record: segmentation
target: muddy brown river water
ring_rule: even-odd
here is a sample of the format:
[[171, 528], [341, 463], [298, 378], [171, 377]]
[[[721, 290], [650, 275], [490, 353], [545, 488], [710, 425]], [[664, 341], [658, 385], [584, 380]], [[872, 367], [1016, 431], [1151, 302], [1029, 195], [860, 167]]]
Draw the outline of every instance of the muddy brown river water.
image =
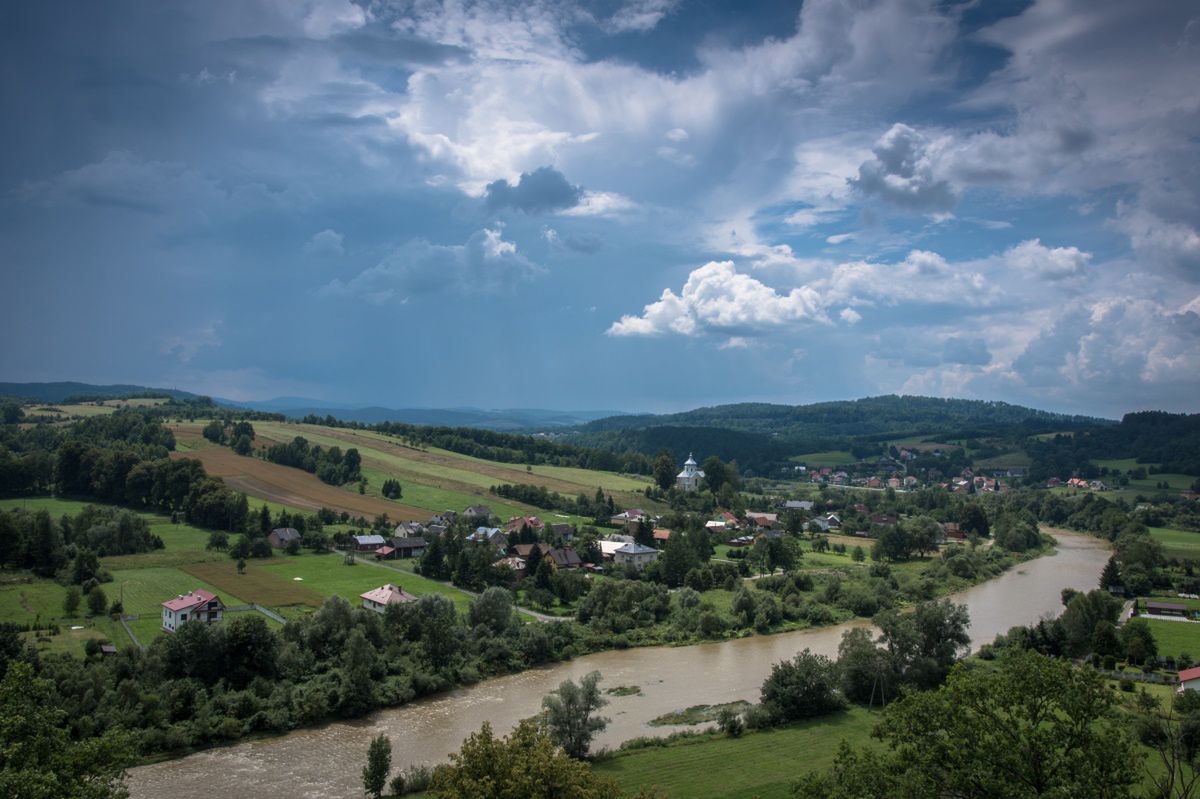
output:
[[[300, 730], [275, 738], [242, 743], [131, 770], [128, 782], [133, 799], [216, 799], [250, 797], [254, 799], [361, 797], [361, 770], [369, 740], [382, 731], [393, 741], [393, 766], [441, 762], [486, 720], [500, 734], [540, 709], [541, 699], [565, 679], [576, 679], [596, 669], [603, 674], [602, 686], [640, 685], [641, 695], [611, 698], [603, 713], [612, 720], [595, 745], [614, 747], [624, 740], [643, 735], [664, 735], [680, 728], [649, 727], [648, 722], [659, 715], [693, 705], [756, 699], [760, 685], [773, 664], [806, 648], [834, 657], [843, 631], [868, 624], [861, 620], [837, 626], [682, 647], [656, 647], [598, 653], [553, 666], [494, 679], [394, 709], [380, 711], [358, 721]], [[1068, 587], [1083, 590], [1094, 588], [1109, 554], [1106, 544], [1092, 537], [1056, 530], [1057, 553], [1033, 561], [951, 597], [969, 608], [973, 648], [1014, 626], [1061, 613], [1061, 590]]]

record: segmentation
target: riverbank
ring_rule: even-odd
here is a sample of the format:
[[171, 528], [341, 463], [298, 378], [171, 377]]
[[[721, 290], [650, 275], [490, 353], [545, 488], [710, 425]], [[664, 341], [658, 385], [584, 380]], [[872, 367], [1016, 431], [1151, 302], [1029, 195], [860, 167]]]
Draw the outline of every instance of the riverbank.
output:
[[[833, 656], [845, 630], [870, 623], [859, 619], [841, 625], [679, 647], [649, 647], [598, 653], [551, 666], [500, 677], [348, 722], [337, 722], [268, 739], [245, 742], [131, 770], [129, 784], [134, 799], [170, 796], [174, 799], [217, 799], [252, 793], [259, 799], [359, 796], [359, 769], [370, 738], [384, 732], [394, 745], [394, 767], [441, 762], [486, 720], [498, 731], [510, 729], [520, 719], [537, 713], [542, 698], [566, 679], [577, 680], [594, 669], [605, 675], [602, 686], [639, 685], [640, 695], [614, 696], [604, 712], [612, 721], [596, 745], [612, 747], [641, 735], [666, 736], [677, 728], [650, 726], [650, 719], [703, 702], [712, 704], [756, 699], [760, 685], [773, 664], [805, 648]], [[1035, 623], [1040, 617], [1061, 613], [1061, 589], [1090, 590], [1109, 555], [1106, 542], [1079, 533], [1056, 532], [1057, 552], [1029, 561], [987, 582], [953, 595], [953, 600], [968, 605], [973, 650], [1015, 625]]]

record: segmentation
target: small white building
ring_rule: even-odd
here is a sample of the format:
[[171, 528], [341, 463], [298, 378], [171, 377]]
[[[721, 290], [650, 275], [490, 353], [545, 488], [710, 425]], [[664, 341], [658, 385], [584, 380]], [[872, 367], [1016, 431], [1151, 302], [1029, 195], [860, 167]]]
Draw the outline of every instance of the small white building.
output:
[[162, 603], [162, 628], [168, 632], [173, 632], [188, 621], [201, 621], [207, 623], [221, 622], [223, 616], [224, 606], [220, 598], [208, 591], [198, 589]]
[[697, 467], [699, 466], [690, 452], [689, 457], [685, 463], [683, 470], [677, 475], [676, 482], [676, 486], [680, 489], [686, 491], [695, 491], [699, 489], [705, 476], [704, 472]]
[[636, 543], [627, 543], [613, 552], [613, 562], [620, 566], [631, 566], [640, 571], [659, 557], [660, 551], [655, 548]]
[[400, 587], [393, 584], [387, 584], [383, 586], [364, 593], [360, 595], [363, 607], [381, 614], [385, 612], [388, 605], [397, 605], [416, 601], [416, 597], [404, 591]]

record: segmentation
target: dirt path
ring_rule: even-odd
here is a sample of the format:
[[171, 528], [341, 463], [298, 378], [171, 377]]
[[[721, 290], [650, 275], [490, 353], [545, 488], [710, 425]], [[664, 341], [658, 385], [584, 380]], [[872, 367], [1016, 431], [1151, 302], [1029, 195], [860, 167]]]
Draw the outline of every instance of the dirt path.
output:
[[208, 474], [219, 477], [232, 488], [254, 497], [309, 511], [316, 511], [323, 507], [370, 519], [385, 513], [393, 520], [427, 520], [431, 514], [429, 510], [397, 503], [381, 498], [363, 495], [324, 483], [315, 476], [300, 469], [275, 464], [252, 457], [242, 456], [225, 447], [210, 447], [172, 454], [172, 458], [193, 458], [202, 462]]

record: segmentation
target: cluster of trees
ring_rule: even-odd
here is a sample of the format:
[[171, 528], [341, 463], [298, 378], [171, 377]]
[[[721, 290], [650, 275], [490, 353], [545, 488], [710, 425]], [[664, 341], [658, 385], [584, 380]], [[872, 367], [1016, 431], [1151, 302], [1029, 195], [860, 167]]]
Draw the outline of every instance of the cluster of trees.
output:
[[401, 438], [416, 446], [435, 447], [487, 460], [530, 465], [553, 465], [636, 474], [650, 474], [650, 458], [640, 452], [591, 448], [533, 436], [464, 427], [427, 426], [396, 422], [388, 422], [366, 425], [354, 421], [344, 422], [331, 416], [321, 417], [310, 415], [303, 418], [304, 423], [355, 429], [368, 429]]
[[75, 741], [96, 741], [111, 731], [128, 730], [131, 746], [144, 755], [218, 743], [258, 732], [279, 732], [337, 717], [355, 717], [379, 707], [396, 705], [462, 683], [567, 657], [576, 653], [576, 628], [572, 625], [523, 625], [517, 620], [510, 591], [493, 587], [476, 599], [464, 617], [445, 596], [428, 595], [409, 605], [391, 607], [383, 616], [358, 608], [335, 596], [310, 616], [291, 621], [276, 633], [257, 615], [240, 615], [221, 625], [186, 623], [175, 634], [156, 639], [145, 652], [124, 649], [118, 657], [82, 660], [64, 655], [36, 655], [24, 645], [16, 629], [0, 628], [0, 657], [27, 662], [37, 677], [54, 685], [55, 707], [65, 712], [60, 726]]
[[199, 461], [188, 459], [171, 460], [168, 455], [175, 445], [174, 435], [163, 426], [154, 408], [123, 409], [110, 415], [91, 417], [64, 428], [42, 425], [24, 430], [11, 426], [0, 427], [0, 496], [19, 496], [48, 492], [182, 515], [191, 523], [205, 528], [241, 530], [249, 510], [244, 496], [227, 488], [220, 480], [208, 477]]
[[335, 446], [325, 449], [318, 445], [310, 445], [308, 441], [301, 436], [297, 436], [289, 443], [275, 444], [265, 450], [265, 458], [274, 463], [299, 468], [314, 474], [325, 483], [338, 486], [361, 480], [361, 456], [356, 448], [350, 448], [343, 452], [340, 447]]
[[1094, 461], [1101, 459], [1134, 457], [1139, 464], [1156, 464], [1147, 468], [1148, 473], [1162, 472], [1200, 475], [1200, 414], [1176, 414], [1157, 411], [1127, 413], [1118, 425], [1103, 425], [1080, 431], [1073, 435], [1059, 435], [1047, 440], [1031, 440], [1026, 448], [1034, 461], [1028, 478], [1040, 482], [1052, 477], [1064, 477], [1076, 474], [1089, 478], [1100, 476], [1101, 471]]
[[[1090, 655], [1095, 663], [1111, 670], [1119, 658], [1140, 666], [1152, 660], [1157, 656], [1157, 646], [1148, 624], [1142, 619], [1134, 618], [1118, 628], [1117, 624], [1122, 602], [1103, 589], [1080, 593], [1067, 589], [1063, 595], [1065, 610], [1058, 618], [1040, 621], [1035, 625], [1014, 627], [1005, 634], [997, 637], [993, 645], [984, 649], [983, 656], [991, 658], [996, 650], [1014, 649], [1033, 651], [1052, 657], [1081, 658]], [[1115, 561], [1110, 561], [1106, 574], [1115, 566]]]
[[381, 487], [381, 494], [386, 498], [396, 500], [402, 498], [402, 487], [398, 480], [392, 479], [386, 479]]
[[563, 496], [542, 486], [523, 484], [503, 484], [489, 487], [490, 493], [496, 496], [548, 510], [558, 510], [580, 516], [593, 518], [601, 522], [606, 522], [616, 511], [615, 503], [611, 495], [607, 495], [598, 487], [595, 496], [590, 498], [581, 492], [574, 498]]
[[207, 439], [219, 445], [229, 444], [238, 454], [249, 455], [252, 449], [252, 443], [255, 438], [255, 432], [251, 422], [244, 420], [234, 421], [230, 419], [214, 419], [202, 429], [202, 435]]
[[[1049, 796], [1085, 796], [1100, 799], [1121, 799], [1132, 795], [1139, 778], [1136, 746], [1115, 711], [1117, 700], [1099, 674], [1064, 661], [1029, 652], [1013, 652], [1000, 659], [994, 668], [956, 667], [939, 690], [913, 692], [889, 706], [876, 733], [885, 745], [856, 750], [843, 743], [833, 767], [828, 772], [805, 774], [794, 788], [794, 795], [806, 799], [920, 799], [932, 796], [958, 796], [978, 799]], [[1163, 796], [1182, 795], [1167, 791]]]
[[29, 570], [41, 577], [57, 577], [78, 586], [93, 581], [106, 581], [98, 562], [99, 557], [145, 552], [164, 547], [162, 540], [151, 532], [144, 518], [128, 511], [109, 507], [88, 506], [74, 517], [65, 514], [55, 521], [46, 510], [30, 511], [22, 509], [0, 510], [0, 566]]

